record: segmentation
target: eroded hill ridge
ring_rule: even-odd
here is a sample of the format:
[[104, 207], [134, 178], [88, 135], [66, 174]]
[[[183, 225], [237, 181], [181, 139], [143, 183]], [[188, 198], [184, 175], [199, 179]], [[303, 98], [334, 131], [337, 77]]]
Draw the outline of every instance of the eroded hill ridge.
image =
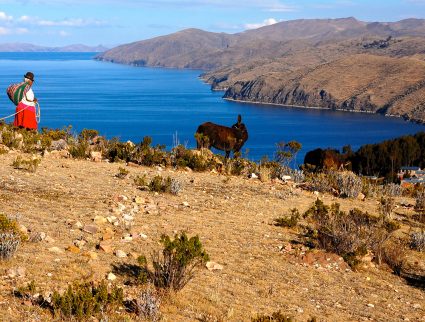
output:
[[425, 33], [425, 20], [410, 19], [389, 23], [374, 22], [370, 23], [359, 21], [354, 18], [302, 20], [281, 22], [274, 25], [235, 34], [215, 33], [194, 29], [188, 29], [169, 35], [120, 46], [99, 55], [96, 59], [120, 63], [143, 66], [204, 69], [202, 77], [213, 89], [226, 91], [225, 98], [241, 101], [339, 109], [351, 111], [364, 111], [394, 115], [421, 122], [425, 121], [424, 89]]

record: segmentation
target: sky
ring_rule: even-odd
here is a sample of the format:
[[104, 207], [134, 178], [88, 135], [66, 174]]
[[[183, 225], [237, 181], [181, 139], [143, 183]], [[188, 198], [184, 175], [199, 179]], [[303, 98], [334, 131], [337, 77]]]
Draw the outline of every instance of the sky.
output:
[[425, 0], [378, 0], [374, 1], [358, 0], [221, 0], [118, 0], [0, 0], [0, 43], [21, 42], [47, 46], [60, 46], [79, 43], [89, 45], [104, 45], [109, 47], [172, 33], [187, 28], [197, 28], [214, 32], [235, 33], [283, 21], [297, 19], [353, 17], [365, 21], [396, 21], [408, 18], [425, 18]]

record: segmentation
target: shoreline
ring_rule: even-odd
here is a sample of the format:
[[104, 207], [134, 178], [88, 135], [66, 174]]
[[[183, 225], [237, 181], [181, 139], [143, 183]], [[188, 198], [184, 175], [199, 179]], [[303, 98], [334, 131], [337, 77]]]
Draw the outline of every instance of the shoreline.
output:
[[304, 106], [300, 105], [282, 104], [276, 103], [262, 102], [243, 100], [239, 100], [228, 98], [223, 97], [222, 99], [228, 101], [238, 103], [247, 104], [266, 105], [280, 107], [288, 107], [292, 108], [293, 107], [303, 109], [335, 111], [345, 112], [350, 113], [354, 113], [373, 114], [380, 115], [385, 117], [398, 118], [403, 118], [405, 121], [425, 125], [425, 122], [419, 120], [413, 119], [408, 118], [401, 115], [388, 114], [384, 114], [368, 111], [353, 110], [341, 109], [335, 109], [323, 107], [313, 106]]

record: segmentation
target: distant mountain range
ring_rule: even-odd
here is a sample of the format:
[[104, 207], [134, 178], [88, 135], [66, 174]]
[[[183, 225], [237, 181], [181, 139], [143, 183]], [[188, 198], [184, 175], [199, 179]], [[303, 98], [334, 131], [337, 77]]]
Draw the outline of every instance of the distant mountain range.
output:
[[173, 34], [119, 46], [98, 55], [97, 59], [130, 65], [201, 69], [207, 71], [201, 76], [217, 90], [225, 90], [224, 98], [254, 102], [372, 112], [395, 115], [425, 123], [425, 19], [407, 19], [396, 22], [363, 22], [351, 17], [338, 19], [320, 19], [287, 21], [264, 27], [235, 34], [206, 32], [198, 29], [187, 29]]
[[0, 52], [103, 52], [109, 49], [101, 45], [97, 46], [88, 46], [80, 44], [74, 44], [66, 46], [60, 47], [52, 47], [40, 46], [32, 44], [26, 43], [4, 43], [0, 45]]

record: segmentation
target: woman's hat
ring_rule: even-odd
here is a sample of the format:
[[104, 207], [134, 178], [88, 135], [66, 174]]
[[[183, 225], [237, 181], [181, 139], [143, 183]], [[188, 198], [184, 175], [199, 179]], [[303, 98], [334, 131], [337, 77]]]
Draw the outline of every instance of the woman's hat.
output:
[[31, 72], [27, 72], [24, 76], [24, 78], [31, 79], [29, 80], [34, 81], [34, 74]]

